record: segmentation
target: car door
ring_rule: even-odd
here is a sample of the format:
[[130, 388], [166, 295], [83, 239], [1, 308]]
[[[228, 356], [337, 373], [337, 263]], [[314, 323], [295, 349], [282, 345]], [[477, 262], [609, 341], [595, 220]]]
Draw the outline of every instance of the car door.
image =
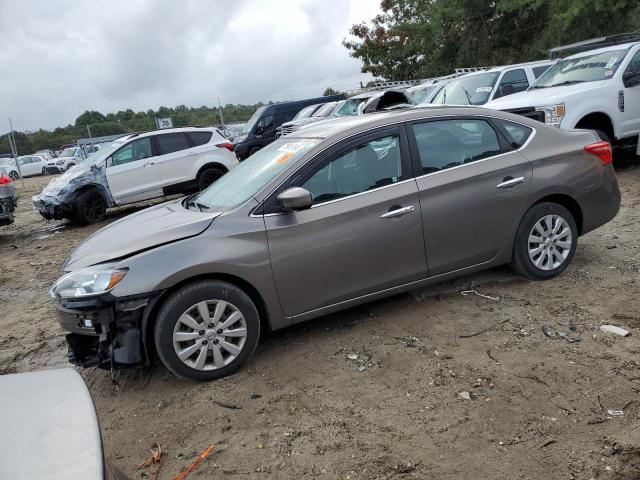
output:
[[136, 138], [124, 145], [110, 156], [107, 162], [106, 175], [109, 188], [116, 204], [124, 204], [162, 196], [162, 178], [159, 169], [154, 160], [151, 137]]
[[[408, 128], [409, 140], [416, 171], [422, 171], [422, 176], [417, 177], [429, 272], [433, 276], [486, 262], [497, 255], [518, 218], [527, 197], [532, 177], [532, 167], [529, 161], [508, 143], [505, 138], [487, 118], [471, 117], [412, 122]], [[510, 122], [515, 128], [528, 129], [522, 135], [534, 133], [529, 128]]]
[[193, 165], [198, 161], [198, 151], [192, 148], [186, 135], [182, 132], [172, 132], [155, 135], [155, 139], [158, 155], [155, 159], [162, 175], [165, 187], [171, 185], [177, 184], [195, 179], [195, 174], [193, 171]]
[[392, 128], [340, 144], [317, 158], [296, 178], [282, 187], [299, 186], [310, 191], [315, 202], [310, 209], [289, 213], [266, 214], [265, 219], [272, 269], [280, 301], [287, 316], [294, 316], [371, 293], [414, 281], [427, 276], [427, 272], [417, 187], [412, 175], [404, 130]]
[[510, 95], [516, 93], [524, 91], [529, 87], [529, 82], [525, 69], [519, 68], [517, 69], [511, 70], [504, 72], [498, 84], [493, 97], [495, 99]]
[[20, 174], [24, 177], [26, 177], [32, 175], [31, 170], [31, 158], [29, 157], [22, 157], [17, 159], [17, 161], [20, 167]]
[[[623, 73], [624, 110], [621, 114], [622, 118], [622, 130], [624, 137], [631, 137], [639, 134], [640, 130], [640, 85], [633, 82], [624, 81], [624, 74], [636, 73], [640, 76], [640, 46], [637, 51], [632, 56], [628, 64]], [[640, 152], [640, 145], [638, 151]]]

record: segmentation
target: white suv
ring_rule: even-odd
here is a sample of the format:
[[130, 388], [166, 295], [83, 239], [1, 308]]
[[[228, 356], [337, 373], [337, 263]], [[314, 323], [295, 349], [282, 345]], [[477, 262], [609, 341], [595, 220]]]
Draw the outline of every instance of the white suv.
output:
[[444, 86], [439, 89], [431, 101], [431, 104], [467, 105], [482, 105], [495, 99], [512, 95], [525, 90], [541, 75], [554, 64], [554, 61], [547, 60], [496, 67], [468, 74], [447, 82]]
[[74, 146], [65, 148], [58, 156], [58, 157], [47, 160], [45, 168], [45, 173], [61, 173], [82, 162], [85, 158], [84, 152], [81, 147]]
[[127, 135], [100, 149], [76, 167], [50, 182], [39, 195], [33, 197], [34, 205], [44, 218], [51, 219], [69, 218], [83, 224], [95, 223], [104, 219], [106, 208], [174, 194], [205, 189], [232, 168], [237, 165], [238, 161], [233, 151], [233, 145], [214, 128], [185, 127]]
[[515, 113], [539, 120], [549, 125], [564, 129], [582, 128], [596, 130], [603, 139], [615, 143], [629, 143], [636, 142], [640, 131], [640, 42], [613, 45], [580, 53], [562, 59], [541, 76], [527, 91], [488, 103], [486, 107]]

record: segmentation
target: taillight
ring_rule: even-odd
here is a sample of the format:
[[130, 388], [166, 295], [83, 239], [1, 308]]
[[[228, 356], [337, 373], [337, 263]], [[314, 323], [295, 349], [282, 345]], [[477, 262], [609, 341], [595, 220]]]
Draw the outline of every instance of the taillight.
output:
[[612, 163], [613, 159], [612, 151], [611, 146], [608, 142], [596, 142], [598, 143], [591, 144], [584, 147], [584, 149], [586, 152], [594, 155], [601, 159], [603, 165], [607, 165]]
[[223, 148], [225, 148], [231, 152], [234, 152], [234, 147], [233, 143], [229, 142], [225, 142], [225, 143], [216, 144], [216, 147]]
[[0, 173], [0, 185], [8, 184], [12, 182], [11, 178], [7, 175], [4, 173]]

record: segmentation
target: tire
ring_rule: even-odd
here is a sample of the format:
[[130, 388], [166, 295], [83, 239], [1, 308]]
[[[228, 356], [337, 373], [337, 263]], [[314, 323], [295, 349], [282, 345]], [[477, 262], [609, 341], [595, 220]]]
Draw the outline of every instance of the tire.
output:
[[[258, 312], [254, 304], [244, 291], [232, 284], [223, 281], [203, 280], [185, 286], [170, 295], [159, 310], [154, 329], [154, 339], [157, 352], [165, 367], [180, 378], [198, 381], [211, 381], [227, 376], [237, 371], [254, 353], [260, 337], [260, 321]], [[221, 308], [221, 315], [217, 321], [217, 326], [222, 326], [223, 332], [235, 331], [236, 336], [224, 336], [216, 325], [216, 311]], [[232, 316], [238, 320], [225, 326], [224, 322], [233, 321]], [[208, 317], [203, 324], [201, 311]], [[184, 352], [185, 357], [180, 358], [177, 352]], [[244, 327], [244, 338], [239, 334]], [[178, 338], [173, 336], [177, 334], [184, 334]], [[188, 323], [181, 321], [185, 316]]]
[[222, 177], [225, 173], [222, 169], [214, 167], [209, 167], [202, 171], [199, 175], [197, 180], [198, 190], [201, 191], [205, 189]]
[[[514, 272], [525, 277], [536, 280], [544, 280], [556, 277], [570, 264], [575, 252], [578, 234], [575, 220], [570, 212], [564, 207], [558, 204], [549, 202], [543, 202], [533, 206], [526, 212], [521, 221], [516, 234], [513, 251], [511, 267]], [[547, 221], [551, 222], [551, 229], [549, 229]], [[529, 242], [533, 238], [541, 240]], [[564, 233], [568, 229], [568, 233]]]
[[74, 166], [76, 165], [74, 163], [70, 163], [66, 168], [66, 170], [68, 170]]
[[46, 169], [44, 166], [42, 169], [42, 175], [46, 175]]
[[19, 175], [18, 172], [12, 170], [12, 171], [9, 172], [9, 177], [13, 180], [17, 180], [19, 179]]
[[106, 202], [102, 194], [98, 191], [94, 189], [81, 193], [76, 199], [73, 206], [73, 217], [76, 222], [83, 225], [90, 225], [104, 220], [106, 213]]

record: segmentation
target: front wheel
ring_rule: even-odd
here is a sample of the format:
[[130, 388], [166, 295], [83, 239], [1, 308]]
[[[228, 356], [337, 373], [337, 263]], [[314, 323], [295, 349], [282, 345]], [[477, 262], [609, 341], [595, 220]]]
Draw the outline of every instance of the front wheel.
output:
[[520, 222], [515, 239], [511, 267], [517, 273], [528, 278], [541, 280], [553, 278], [558, 275], [566, 268], [573, 258], [577, 244], [578, 233], [575, 220], [570, 212], [564, 207], [558, 204], [549, 202], [544, 202], [535, 205], [529, 209]]
[[249, 296], [235, 285], [221, 281], [205, 280], [186, 285], [168, 297], [158, 314], [154, 330], [154, 338], [157, 352], [164, 365], [178, 377], [199, 381], [215, 380], [234, 373], [252, 356], [257, 346], [260, 335], [260, 323], [258, 311]]
[[102, 221], [106, 215], [106, 208], [107, 206], [104, 198], [97, 190], [90, 190], [80, 194], [74, 203], [73, 212], [73, 217], [76, 222], [85, 225], [96, 223]]

